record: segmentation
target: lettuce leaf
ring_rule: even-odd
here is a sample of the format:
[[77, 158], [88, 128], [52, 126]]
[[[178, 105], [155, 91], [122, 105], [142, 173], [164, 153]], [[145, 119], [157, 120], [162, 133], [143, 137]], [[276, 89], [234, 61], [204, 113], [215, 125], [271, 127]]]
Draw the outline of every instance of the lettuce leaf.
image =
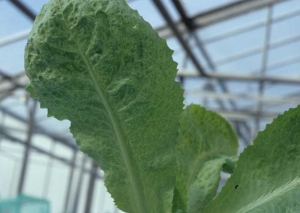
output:
[[183, 92], [179, 84], [174, 81], [178, 65], [172, 60], [172, 51], [167, 47], [166, 42], [158, 36], [156, 31], [122, 0], [50, 0], [48, 4], [43, 7], [36, 19], [28, 40], [25, 52], [25, 67], [30, 83], [27, 89], [31, 96], [41, 102], [41, 107], [48, 108], [48, 116], [53, 116], [60, 120], [67, 119], [71, 121], [70, 129], [80, 149], [94, 159], [105, 173], [105, 184], [116, 204], [123, 211], [133, 213], [162, 213], [171, 212], [173, 193], [175, 183], [176, 159], [175, 151], [179, 116], [183, 107]]
[[173, 207], [173, 212], [179, 209], [185, 212], [194, 213], [200, 213], [208, 203], [213, 199], [216, 194], [220, 178], [220, 171], [222, 170], [222, 166], [230, 159], [237, 154], [238, 144], [238, 139], [231, 126], [226, 120], [216, 113], [208, 110], [200, 106], [192, 104], [185, 109], [181, 116], [179, 130], [177, 154], [178, 166], [178, 171], [176, 185], [176, 193], [174, 197], [177, 201]]
[[257, 138], [254, 140], [254, 144], [246, 148], [240, 156], [233, 174], [215, 200], [208, 205], [204, 212], [207, 213], [214, 213], [218, 212], [227, 213], [270, 213], [298, 213], [300, 208], [300, 154], [300, 105], [297, 108], [289, 110], [282, 115], [279, 115], [271, 124], [267, 125], [266, 129], [258, 134]]

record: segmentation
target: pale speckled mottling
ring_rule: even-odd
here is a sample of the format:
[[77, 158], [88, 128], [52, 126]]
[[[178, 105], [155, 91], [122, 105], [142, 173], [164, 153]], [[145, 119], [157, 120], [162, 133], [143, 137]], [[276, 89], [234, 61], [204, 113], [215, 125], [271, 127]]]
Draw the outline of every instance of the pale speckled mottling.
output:
[[26, 88], [32, 97], [40, 101], [43, 108], [48, 108], [48, 116], [53, 116], [60, 120], [67, 119], [71, 121], [71, 131], [80, 149], [94, 159], [105, 173], [105, 184], [118, 207], [125, 212], [136, 213], [170, 213], [175, 182], [176, 160], [175, 150], [178, 124], [178, 119], [183, 107], [183, 91], [178, 83], [174, 81], [177, 70], [177, 65], [172, 59], [172, 51], [168, 48], [164, 39], [160, 39], [156, 31], [122, 0], [52, 0], [43, 7], [35, 22], [28, 40], [25, 53], [25, 68], [31, 84]]

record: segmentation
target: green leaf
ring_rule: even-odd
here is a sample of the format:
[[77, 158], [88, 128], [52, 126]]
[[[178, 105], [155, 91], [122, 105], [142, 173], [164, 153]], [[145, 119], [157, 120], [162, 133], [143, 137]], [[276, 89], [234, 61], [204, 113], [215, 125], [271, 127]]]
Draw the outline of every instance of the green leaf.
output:
[[180, 197], [182, 201], [180, 207], [185, 212], [193, 213], [196, 212], [198, 213], [202, 211], [207, 204], [213, 199], [216, 194], [219, 182], [222, 165], [226, 163], [226, 159], [237, 154], [238, 142], [237, 137], [229, 123], [215, 112], [209, 111], [200, 106], [194, 105], [190, 105], [184, 111], [180, 119], [180, 124], [178, 142], [178, 152], [177, 156], [178, 164], [178, 172], [176, 184], [178, 195], [175, 194], [175, 198]]
[[226, 157], [223, 158], [221, 157], [215, 159], [204, 162], [197, 176], [197, 178], [190, 186], [188, 192], [188, 212], [191, 213], [197, 213], [201, 212], [210, 201], [215, 197], [218, 187], [220, 179], [220, 173], [222, 169], [222, 165], [225, 164]]
[[227, 158], [226, 157], [225, 162], [222, 167], [222, 171], [226, 173], [233, 174], [236, 164], [237, 160], [238, 162], [238, 157], [236, 156], [232, 156], [234, 157]]
[[300, 153], [300, 105], [295, 109], [291, 109], [275, 119], [272, 124], [268, 125], [264, 131], [259, 133], [252, 146], [248, 146], [240, 156], [233, 174], [214, 201], [209, 204], [204, 212], [207, 213], [217, 213], [215, 212], [229, 213], [298, 213], [300, 208]]
[[179, 172], [176, 176], [176, 186], [174, 190], [173, 205], [172, 209], [172, 213], [182, 212], [182, 213], [186, 212], [187, 200], [186, 186], [185, 185], [183, 179], [183, 177]]
[[162, 213], [171, 212], [176, 168], [176, 143], [178, 124], [178, 119], [183, 107], [183, 91], [175, 80], [178, 65], [172, 60], [172, 51], [168, 48], [165, 40], [161, 39], [151, 26], [140, 17], [137, 12], [131, 9], [124, 0], [52, 0], [44, 6], [36, 19], [26, 46], [25, 63], [26, 72], [30, 80], [30, 84], [27, 88], [32, 97], [40, 101], [43, 108], [48, 108], [48, 116], [53, 116], [60, 120], [67, 119], [71, 121], [70, 129], [81, 150], [93, 158], [105, 173], [105, 184], [114, 199], [117, 206], [123, 211], [133, 213]]

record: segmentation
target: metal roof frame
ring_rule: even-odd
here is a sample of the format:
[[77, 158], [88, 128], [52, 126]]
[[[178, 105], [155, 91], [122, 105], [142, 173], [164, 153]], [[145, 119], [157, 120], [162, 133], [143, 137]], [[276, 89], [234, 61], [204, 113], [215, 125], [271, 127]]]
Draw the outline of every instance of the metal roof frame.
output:
[[[275, 104], [285, 104], [288, 100], [292, 105], [297, 103], [297, 96], [300, 92], [290, 95], [294, 98], [288, 98], [289, 96], [275, 98], [264, 95], [265, 88], [270, 85], [284, 85], [289, 84], [296, 85], [300, 85], [300, 78], [280, 77], [266, 75], [268, 71], [294, 63], [300, 62], [300, 56], [292, 57], [267, 66], [268, 54], [270, 50], [289, 44], [300, 41], [300, 35], [293, 36], [274, 42], [270, 42], [270, 29], [273, 24], [300, 15], [299, 9], [288, 12], [277, 17], [272, 17], [272, 7], [277, 4], [288, 0], [244, 0], [238, 1], [189, 17], [180, 0], [171, 0], [181, 18], [179, 22], [175, 22], [170, 15], [162, 0], [151, 0], [160, 12], [168, 24], [157, 29], [160, 36], [164, 38], [176, 37], [181, 45], [187, 57], [184, 63], [188, 60], [191, 60], [196, 70], [182, 69], [177, 73], [184, 85], [185, 79], [194, 78], [208, 79], [205, 91], [196, 93], [203, 98], [213, 98], [218, 104], [219, 108], [214, 110], [218, 112], [232, 122], [241, 140], [246, 144], [251, 143], [252, 138], [252, 126], [248, 124], [250, 120], [254, 121], [255, 132], [259, 131], [259, 125], [262, 120], [270, 120], [277, 116], [275, 113], [266, 113], [263, 108]], [[24, 159], [19, 184], [19, 192], [21, 192], [25, 181], [28, 160], [31, 150], [41, 153], [66, 164], [72, 168], [70, 171], [68, 191], [66, 195], [64, 210], [72, 209], [76, 213], [77, 209], [76, 201], [81, 193], [81, 187], [77, 187], [76, 191], [76, 195], [73, 201], [70, 196], [72, 179], [75, 165], [76, 154], [73, 155], [73, 162], [35, 146], [31, 142], [31, 137], [35, 134], [41, 134], [47, 136], [57, 143], [62, 144], [77, 153], [78, 149], [73, 140], [67, 139], [48, 131], [37, 124], [35, 115], [36, 103], [28, 111], [28, 120], [14, 113], [6, 107], [0, 106], [0, 111], [4, 114], [8, 115], [21, 122], [28, 125], [27, 140], [23, 141], [13, 136], [10, 132], [5, 130], [5, 126], [0, 125], [0, 136], [14, 142], [20, 143], [25, 146]], [[232, 36], [251, 31], [260, 28], [265, 28], [265, 34], [264, 45], [261, 47], [256, 47], [222, 58], [213, 60], [206, 49], [206, 45], [226, 38]], [[197, 34], [196, 31], [220, 22], [252, 12], [264, 8], [268, 8], [268, 17], [263, 21], [258, 21], [202, 40]], [[219, 65], [239, 60], [262, 52], [262, 60], [261, 69], [251, 71], [249, 75], [242, 75], [235, 72], [231, 74], [223, 74], [217, 71]], [[5, 72], [0, 70], [0, 88], [2, 89], [0, 93], [0, 101], [10, 96], [15, 90], [25, 88], [25, 81], [26, 77], [24, 72], [15, 76], [10, 76]], [[228, 85], [231, 81], [246, 82], [256, 82], [258, 86], [256, 96], [239, 95], [233, 94], [228, 90]], [[96, 178], [103, 178], [99, 174], [93, 161], [92, 170], [87, 170], [84, 166], [87, 161], [83, 159], [81, 166], [81, 180], [83, 173], [88, 172], [90, 178], [85, 209], [85, 212], [89, 212], [92, 201], [93, 190]], [[26, 30], [0, 40], [0, 48], [3, 46], [25, 38], [29, 35], [30, 30]], [[9, 1], [31, 20], [35, 20], [36, 14], [22, 2], [18, 0], [11, 0]], [[240, 107], [235, 102], [242, 99], [252, 100], [256, 105], [255, 110], [252, 106]], [[206, 67], [202, 65], [190, 45], [195, 45], [200, 53], [209, 65]], [[190, 43], [185, 40], [183, 35], [187, 35], [194, 39], [194, 43]], [[219, 88], [223, 93], [218, 92]]]

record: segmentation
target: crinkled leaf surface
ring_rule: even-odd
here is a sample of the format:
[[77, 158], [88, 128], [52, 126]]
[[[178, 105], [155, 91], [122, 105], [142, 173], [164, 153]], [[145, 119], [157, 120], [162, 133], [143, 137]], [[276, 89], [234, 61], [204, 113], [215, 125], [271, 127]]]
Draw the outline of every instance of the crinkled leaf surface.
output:
[[207, 213], [214, 213], [218, 212], [223, 213], [298, 213], [300, 209], [300, 129], [300, 106], [295, 109], [291, 109], [283, 114], [274, 119], [273, 123], [268, 125], [264, 131], [259, 133], [252, 146], [247, 147], [240, 156], [233, 174], [229, 179], [219, 195], [207, 207], [204, 212]]
[[197, 105], [189, 105], [181, 115], [178, 140], [178, 152], [177, 156], [178, 164], [178, 171], [176, 185], [177, 193], [173, 198], [181, 201], [177, 208], [190, 213], [198, 213], [202, 211], [209, 201], [210, 202], [216, 194], [220, 176], [220, 172], [226, 159], [237, 154], [238, 142], [237, 138], [230, 124], [223, 118], [215, 112], [209, 111], [202, 107]]
[[176, 157], [175, 153], [178, 124], [178, 119], [183, 107], [183, 91], [175, 80], [177, 65], [172, 59], [172, 52], [167, 46], [165, 40], [161, 39], [148, 23], [144, 20], [122, 0], [52, 0], [43, 7], [35, 22], [26, 47], [25, 62], [26, 72], [30, 80], [30, 84], [27, 89], [31, 96], [41, 101], [41, 106], [48, 109], [48, 115], [53, 116], [60, 120], [67, 119], [71, 121], [71, 131], [82, 151], [94, 159], [105, 173], [105, 184], [118, 207], [125, 212], [136, 213], [162, 213], [171, 212], [173, 192], [175, 183]]

